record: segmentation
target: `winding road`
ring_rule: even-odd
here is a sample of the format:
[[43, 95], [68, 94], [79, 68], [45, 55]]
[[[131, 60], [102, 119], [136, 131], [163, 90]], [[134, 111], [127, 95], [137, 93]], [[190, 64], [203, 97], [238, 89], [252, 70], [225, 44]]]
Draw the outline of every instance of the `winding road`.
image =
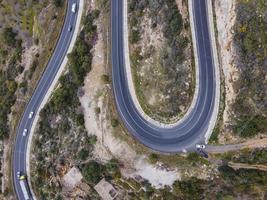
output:
[[[205, 136], [209, 126], [215, 106], [216, 88], [216, 81], [215, 68], [213, 62], [213, 55], [209, 30], [207, 7], [207, 0], [193, 0], [193, 16], [195, 27], [197, 52], [199, 67], [199, 82], [198, 95], [195, 107], [192, 110], [181, 123], [173, 127], [165, 128], [152, 124], [145, 120], [137, 110], [130, 94], [126, 78], [123, 37], [123, 0], [111, 0], [111, 20], [112, 26], [111, 35], [112, 45], [111, 49], [112, 57], [112, 75], [113, 91], [118, 112], [124, 125], [135, 138], [146, 146], [160, 152], [167, 152], [171, 153], [194, 150], [197, 143], [205, 143]], [[17, 176], [17, 172], [21, 172], [22, 174], [26, 174], [27, 147], [29, 140], [29, 135], [23, 136], [23, 130], [27, 129], [29, 133], [31, 131], [35, 115], [29, 119], [29, 114], [38, 110], [53, 81], [66, 54], [70, 44], [73, 35], [73, 31], [68, 31], [69, 26], [74, 27], [78, 16], [71, 12], [71, 6], [74, 2], [78, 3], [78, 0], [68, 0], [68, 6], [64, 24], [61, 34], [53, 54], [26, 108], [19, 125], [13, 153], [12, 168], [12, 174], [14, 186], [18, 199], [24, 200], [21, 188]]]
[[[71, 12], [71, 7], [74, 2], [78, 4], [79, 0], [68, 0], [67, 10], [63, 27], [55, 49], [52, 56], [49, 61], [45, 70], [30, 100], [27, 105], [20, 122], [19, 126], [17, 130], [17, 134], [14, 146], [13, 158], [12, 163], [12, 171], [13, 185], [17, 196], [19, 200], [25, 200], [17, 176], [17, 172], [20, 172], [22, 174], [27, 174], [27, 168], [26, 164], [27, 156], [27, 148], [29, 137], [29, 133], [32, 127], [36, 111], [37, 111], [41, 104], [57, 73], [63, 60], [67, 53], [71, 40], [73, 36], [73, 30], [71, 31], [68, 30], [70, 26], [75, 27], [77, 19], [77, 14]], [[28, 129], [26, 136], [23, 136], [24, 129]], [[34, 111], [33, 117], [29, 119], [29, 114]], [[31, 192], [29, 196], [32, 196]]]
[[194, 150], [197, 143], [205, 143], [205, 136], [208, 130], [215, 106], [216, 88], [217, 83], [216, 78], [215, 68], [213, 60], [212, 43], [209, 30], [208, 17], [207, 0], [193, 0], [192, 3], [194, 16], [193, 17], [195, 27], [197, 52], [199, 67], [199, 89], [195, 107], [192, 110], [181, 123], [175, 126], [164, 128], [151, 123], [144, 119], [135, 106], [131, 96], [127, 82], [126, 76], [123, 37], [123, 1], [119, 0], [112, 0], [112, 21], [111, 19], [112, 27], [111, 33], [112, 45], [112, 69], [113, 91], [116, 103], [117, 110], [124, 125], [135, 138], [146, 146], [156, 151], [170, 153], [189, 151]]

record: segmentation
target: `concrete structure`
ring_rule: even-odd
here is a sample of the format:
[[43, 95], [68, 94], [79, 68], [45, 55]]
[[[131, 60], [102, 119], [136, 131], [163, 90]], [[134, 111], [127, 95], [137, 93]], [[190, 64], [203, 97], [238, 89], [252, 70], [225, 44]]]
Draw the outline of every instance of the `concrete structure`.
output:
[[63, 185], [68, 189], [72, 189], [79, 184], [80, 184], [83, 177], [79, 169], [75, 167], [72, 167], [69, 171], [63, 178]]
[[116, 198], [117, 194], [117, 192], [113, 186], [103, 178], [94, 188], [98, 193], [104, 200], [112, 200]]

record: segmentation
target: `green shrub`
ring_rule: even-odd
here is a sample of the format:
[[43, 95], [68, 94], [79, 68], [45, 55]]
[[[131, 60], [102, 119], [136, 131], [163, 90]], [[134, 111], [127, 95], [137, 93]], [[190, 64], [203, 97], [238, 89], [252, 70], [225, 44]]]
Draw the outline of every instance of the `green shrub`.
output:
[[119, 163], [117, 159], [113, 158], [105, 164], [106, 169], [109, 174], [118, 174], [119, 172]]
[[134, 44], [138, 42], [141, 38], [140, 33], [138, 30], [132, 30], [132, 33], [131, 31], [129, 39], [130, 43]]
[[104, 168], [102, 165], [94, 161], [92, 161], [86, 164], [82, 168], [82, 173], [86, 181], [90, 184], [95, 184], [99, 182], [103, 176]]
[[119, 125], [119, 121], [118, 120], [113, 118], [112, 120], [111, 118], [111, 126], [115, 128], [116, 127]]
[[244, 137], [252, 137], [261, 132], [262, 133], [266, 131], [267, 131], [267, 117], [266, 117], [258, 115], [257, 116], [249, 118], [248, 120], [247, 118], [245, 119], [237, 120], [237, 121], [234, 127], [234, 132], [238, 134], [239, 136]]
[[239, 152], [231, 153], [227, 153], [223, 154], [223, 159], [230, 161], [241, 163], [256, 164], [266, 164], [267, 162], [267, 149], [265, 148], [257, 148], [252, 150], [250, 149], [246, 149], [242, 150]]
[[236, 188], [234, 189], [241, 189], [241, 192], [247, 193], [251, 191], [253, 188], [251, 187], [258, 187], [262, 188], [266, 190], [267, 188], [267, 172], [251, 169], [242, 169], [236, 170], [226, 165], [224, 165], [219, 167], [219, 171], [220, 173], [222, 178], [229, 184], [230, 184]]
[[81, 113], [77, 115], [76, 118], [76, 124], [79, 126], [84, 126], [85, 122], [84, 120], [84, 116], [83, 113]]
[[29, 71], [28, 78], [31, 79], [38, 65], [38, 60], [36, 59], [35, 58], [31, 66]]
[[14, 32], [13, 31], [11, 27], [6, 27], [8, 28], [4, 28], [3, 33], [3, 38], [5, 43], [9, 46], [15, 46], [16, 42], [16, 38], [14, 38], [18, 35]]
[[57, 7], [61, 7], [63, 5], [63, 1], [61, 0], [53, 0], [54, 5]]
[[83, 148], [83, 149], [80, 150], [78, 154], [78, 158], [82, 160], [86, 160], [87, 159], [89, 155], [89, 151]]
[[101, 80], [104, 84], [108, 84], [110, 82], [109, 77], [108, 75], [104, 74], [102, 75], [101, 76]]
[[97, 136], [95, 135], [90, 135], [87, 139], [87, 143], [91, 145], [95, 145], [97, 141]]
[[149, 156], [149, 161], [153, 164], [155, 164], [158, 160], [159, 158], [157, 154], [153, 153], [152, 152]]
[[205, 181], [193, 177], [186, 181], [175, 181], [173, 185], [173, 190], [174, 194], [183, 199], [187, 199], [194, 200], [204, 199], [204, 193]]

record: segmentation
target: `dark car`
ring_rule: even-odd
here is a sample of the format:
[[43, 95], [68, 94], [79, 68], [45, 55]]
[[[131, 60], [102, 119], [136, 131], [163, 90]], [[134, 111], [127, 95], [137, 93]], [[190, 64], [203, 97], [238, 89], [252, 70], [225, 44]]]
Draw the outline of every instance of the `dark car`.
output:
[[197, 149], [197, 153], [201, 156], [205, 158], [208, 158], [208, 153], [203, 150], [204, 149], [198, 148]]
[[69, 32], [73, 31], [72, 30], [72, 26], [69, 26], [68, 29]]

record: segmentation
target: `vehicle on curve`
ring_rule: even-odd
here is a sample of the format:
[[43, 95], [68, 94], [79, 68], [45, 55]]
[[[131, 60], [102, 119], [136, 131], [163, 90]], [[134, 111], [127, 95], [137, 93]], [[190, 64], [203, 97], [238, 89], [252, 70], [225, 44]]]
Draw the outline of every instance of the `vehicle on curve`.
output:
[[72, 27], [71, 24], [68, 28], [68, 31], [71, 32], [72, 31]]
[[23, 131], [23, 136], [27, 136], [26, 135], [28, 131], [29, 130], [25, 129]]
[[17, 177], [19, 181], [20, 186], [23, 194], [24, 199], [26, 200], [30, 200], [30, 197], [28, 185], [26, 175], [21, 173], [22, 172], [17, 172]]
[[208, 157], [208, 153], [203, 150], [204, 149], [198, 148], [197, 149], [197, 153], [201, 156], [207, 159]]
[[35, 112], [31, 111], [28, 117], [30, 119], [33, 117], [34, 113]]
[[204, 144], [196, 144], [196, 148], [199, 149], [205, 149], [206, 147], [206, 145]]
[[73, 2], [71, 11], [74, 13], [76, 12], [76, 9], [77, 5], [78, 4], [74, 3]]

